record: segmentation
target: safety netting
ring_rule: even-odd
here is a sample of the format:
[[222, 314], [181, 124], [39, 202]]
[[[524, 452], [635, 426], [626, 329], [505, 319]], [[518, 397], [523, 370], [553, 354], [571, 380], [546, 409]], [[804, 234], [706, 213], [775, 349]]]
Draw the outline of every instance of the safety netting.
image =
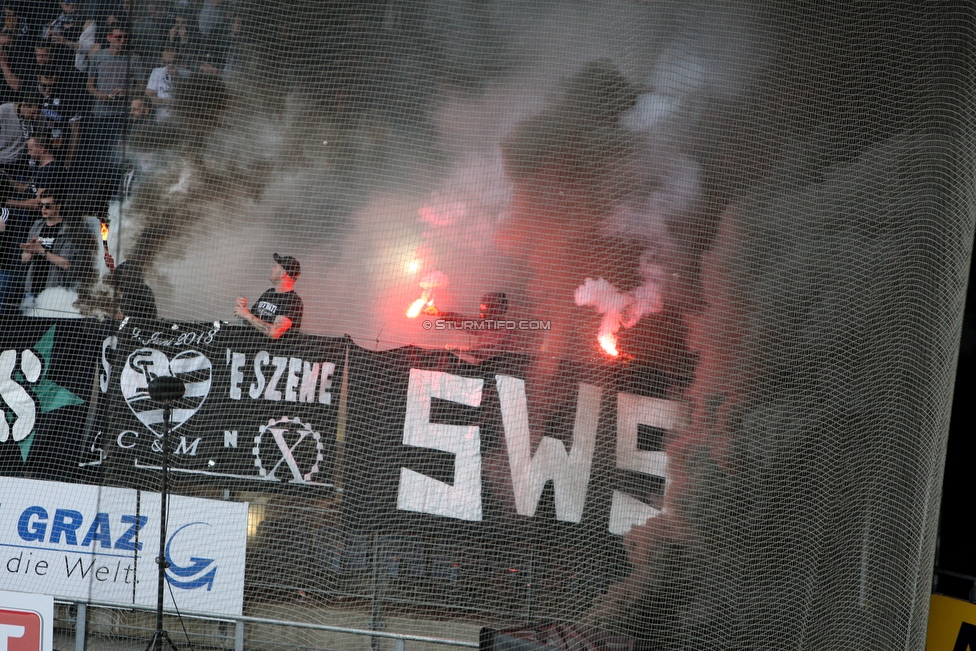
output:
[[[343, 1], [172, 0], [5, 1], [0, 46], [0, 192], [4, 205], [0, 244], [0, 591], [52, 594], [63, 604], [91, 604], [92, 647], [138, 637], [124, 607], [156, 605], [160, 547], [164, 548], [167, 612], [287, 621], [478, 643], [485, 649], [922, 649], [955, 365], [973, 234], [973, 6], [963, 0], [883, 2], [401, 0]], [[391, 636], [314, 638], [306, 629], [248, 630], [244, 648], [395, 648]], [[162, 542], [159, 493], [165, 465], [170, 496]], [[203, 645], [234, 648], [227, 628]]]

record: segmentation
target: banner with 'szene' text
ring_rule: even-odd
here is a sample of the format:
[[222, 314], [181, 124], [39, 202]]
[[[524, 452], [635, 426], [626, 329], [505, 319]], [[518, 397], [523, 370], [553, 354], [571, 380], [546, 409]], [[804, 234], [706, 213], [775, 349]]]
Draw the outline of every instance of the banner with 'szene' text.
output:
[[290, 486], [332, 489], [340, 389], [348, 340], [291, 334], [274, 341], [250, 329], [216, 324], [177, 324], [131, 321], [104, 339], [100, 388], [105, 394], [106, 408], [99, 417], [102, 447], [107, 457], [107, 482], [128, 485], [141, 480], [143, 470], [157, 474], [161, 462], [164, 406], [150, 397], [147, 385], [158, 376], [171, 375], [184, 381], [186, 394], [172, 405], [169, 463], [176, 481], [211, 478], [221, 485], [257, 490]]
[[85, 319], [44, 319], [4, 316], [0, 321], [0, 475], [14, 476], [29, 475], [35, 478], [47, 478], [71, 481], [79, 478], [79, 460], [85, 444], [86, 419], [89, 412], [100, 347], [108, 328], [97, 321]]
[[[154, 561], [159, 553], [160, 494], [128, 489], [0, 477], [0, 586], [7, 590], [40, 593], [76, 599], [148, 606], [156, 604], [159, 567]], [[242, 615], [248, 504], [172, 495], [167, 504], [167, 532], [163, 553], [168, 563], [166, 578], [171, 590], [165, 591], [165, 607], [174, 608], [174, 595], [179, 608], [228, 615]]]

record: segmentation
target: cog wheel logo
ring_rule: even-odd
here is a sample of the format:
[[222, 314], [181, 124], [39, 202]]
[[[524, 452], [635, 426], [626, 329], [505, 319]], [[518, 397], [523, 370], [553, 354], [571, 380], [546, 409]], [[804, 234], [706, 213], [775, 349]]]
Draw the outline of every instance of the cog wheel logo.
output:
[[[286, 416], [279, 419], [270, 419], [266, 425], [262, 425], [254, 439], [253, 453], [255, 466], [261, 478], [267, 481], [283, 481], [275, 474], [284, 464], [291, 473], [290, 483], [314, 483], [313, 478], [320, 470], [320, 465], [324, 458], [324, 449], [319, 432], [313, 430], [311, 425], [303, 422], [298, 418], [290, 418]], [[266, 464], [274, 463], [269, 468]]]

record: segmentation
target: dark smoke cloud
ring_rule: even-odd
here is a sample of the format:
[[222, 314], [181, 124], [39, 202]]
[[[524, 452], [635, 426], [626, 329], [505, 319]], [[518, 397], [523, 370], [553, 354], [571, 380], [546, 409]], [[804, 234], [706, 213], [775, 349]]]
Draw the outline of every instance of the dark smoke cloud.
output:
[[[506, 290], [515, 312], [552, 321], [554, 328], [537, 345], [529, 392], [533, 407], [562, 402], [550, 389], [559, 361], [604, 362], [595, 339], [602, 327], [619, 335], [619, 349], [671, 375], [692, 413], [688, 428], [669, 442], [669, 514], [634, 530], [625, 541], [635, 570], [628, 583], [612, 589], [593, 621], [673, 643], [666, 625], [702, 634], [718, 648], [731, 648], [731, 633], [707, 629], [702, 611], [728, 622], [724, 596], [738, 593], [737, 579], [779, 551], [754, 534], [769, 523], [736, 511], [753, 492], [750, 470], [784, 482], [743, 450], [744, 441], [763, 451], [794, 413], [755, 401], [755, 372], [773, 349], [786, 361], [809, 338], [825, 337], [813, 324], [806, 334], [794, 326], [820, 306], [819, 322], [840, 325], [863, 287], [883, 285], [859, 253], [858, 208], [834, 199], [854, 193], [846, 178], [891, 179], [912, 160], [913, 148], [892, 138], [918, 127], [919, 106], [935, 106], [944, 96], [940, 54], [950, 47], [953, 3], [874, 3], [491, 2], [348, 3], [294, 2], [246, 4], [245, 40], [237, 46], [220, 111], [210, 110], [207, 88], [183, 123], [193, 142], [173, 156], [160, 156], [117, 228], [124, 254], [152, 262], [163, 316], [193, 319], [230, 318], [235, 296], [263, 291], [273, 250], [296, 255], [302, 262], [307, 331], [350, 335], [365, 347], [456, 343], [426, 333], [403, 313], [436, 271], [451, 279], [436, 288], [439, 307], [472, 314], [483, 291]], [[720, 547], [737, 522], [739, 539], [763, 551], [743, 561]], [[792, 400], [788, 363], [767, 378], [769, 393]], [[716, 495], [738, 489], [744, 501], [722, 503], [723, 523], [713, 513]], [[789, 292], [799, 263], [806, 271], [802, 303]], [[766, 631], [761, 608], [736, 620]], [[817, 252], [824, 232], [850, 248]], [[894, 230], [882, 220], [864, 221], [870, 236]], [[859, 263], [853, 280], [840, 272], [844, 256]], [[693, 548], [702, 526], [718, 544]], [[761, 585], [794, 586], [785, 563], [780, 581]], [[813, 272], [829, 258], [829, 283]], [[871, 260], [883, 258], [884, 241], [874, 241]], [[900, 189], [874, 182], [879, 197]], [[810, 246], [789, 248], [796, 232]], [[666, 609], [696, 600], [678, 616]], [[900, 194], [898, 206], [915, 206]]]

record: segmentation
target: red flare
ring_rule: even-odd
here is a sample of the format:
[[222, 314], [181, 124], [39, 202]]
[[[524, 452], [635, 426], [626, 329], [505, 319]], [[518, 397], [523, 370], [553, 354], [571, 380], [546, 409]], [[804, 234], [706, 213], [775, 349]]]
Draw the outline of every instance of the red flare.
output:
[[605, 353], [611, 356], [615, 357], [619, 355], [616, 345], [616, 337], [611, 333], [606, 333], [598, 336], [598, 340]]
[[405, 313], [408, 318], [416, 318], [424, 308], [428, 300], [424, 295], [422, 297], [413, 302]]
[[425, 314], [431, 316], [436, 316], [440, 311], [435, 307], [433, 297], [430, 297], [425, 293], [418, 299], [412, 303], [405, 313], [408, 318], [415, 318], [423, 312]]

